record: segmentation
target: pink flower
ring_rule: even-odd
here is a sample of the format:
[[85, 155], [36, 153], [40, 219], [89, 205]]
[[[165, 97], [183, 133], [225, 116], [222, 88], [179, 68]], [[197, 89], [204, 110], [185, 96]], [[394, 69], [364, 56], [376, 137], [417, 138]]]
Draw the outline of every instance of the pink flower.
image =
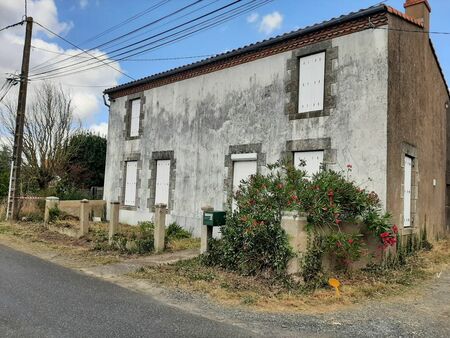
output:
[[347, 164], [347, 168], [350, 169], [352, 169], [352, 165], [351, 164]]
[[351, 244], [353, 243], [353, 239], [348, 239], [348, 243]]
[[397, 225], [394, 224], [392, 228], [393, 233], [396, 234], [398, 233], [398, 229]]

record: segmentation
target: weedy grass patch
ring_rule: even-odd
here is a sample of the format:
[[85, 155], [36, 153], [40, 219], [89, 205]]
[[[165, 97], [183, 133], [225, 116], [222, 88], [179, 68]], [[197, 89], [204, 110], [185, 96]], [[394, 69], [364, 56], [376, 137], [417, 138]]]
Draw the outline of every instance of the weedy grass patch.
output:
[[372, 300], [382, 300], [387, 298], [406, 297], [406, 291], [423, 286], [426, 282], [450, 266], [450, 239], [435, 242], [432, 251], [421, 250], [406, 258], [406, 264], [390, 266], [374, 265], [361, 270], [342, 272], [333, 276], [341, 282], [341, 296], [337, 297], [334, 290], [330, 287], [323, 284], [312, 290], [303, 284], [291, 278], [275, 278], [270, 275], [257, 275], [247, 276], [215, 266], [207, 266], [203, 264], [201, 257], [164, 266], [142, 268], [130, 275], [135, 278], [143, 279], [162, 286], [207, 295], [216, 302], [226, 305], [247, 307], [257, 310], [275, 312], [297, 312], [320, 313], [334, 310], [340, 307]]

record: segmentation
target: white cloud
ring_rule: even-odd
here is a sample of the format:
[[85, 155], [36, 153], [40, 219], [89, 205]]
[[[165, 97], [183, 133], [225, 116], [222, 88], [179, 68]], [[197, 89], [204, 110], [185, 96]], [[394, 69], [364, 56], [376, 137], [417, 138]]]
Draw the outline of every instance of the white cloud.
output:
[[88, 129], [92, 132], [101, 136], [106, 137], [108, 133], [108, 123], [104, 122], [100, 122], [102, 123], [91, 125]]
[[255, 23], [259, 18], [259, 14], [255, 12], [251, 13], [247, 18], [247, 22], [250, 23]]
[[263, 17], [260, 24], [259, 31], [268, 34], [272, 33], [275, 29], [280, 29], [283, 22], [283, 17], [278, 11], [274, 11], [273, 13], [268, 14]]
[[[84, 72], [80, 72], [63, 77], [47, 80], [60, 85], [70, 93], [73, 100], [75, 117], [81, 119], [84, 126], [88, 126], [99, 119], [98, 115], [101, 111], [103, 103], [102, 92], [105, 88], [117, 85], [120, 74], [109, 67], [103, 66]], [[7, 73], [16, 73], [20, 72], [24, 37], [24, 26], [20, 26], [0, 32], [0, 45], [2, 49], [0, 56], [0, 88], [3, 84]], [[41, 70], [32, 68], [50, 60], [45, 66], [56, 60], [64, 60], [65, 57], [54, 53], [64, 53], [68, 55], [75, 55], [80, 52], [75, 49], [65, 49], [59, 46], [60, 41], [39, 33], [39, 26], [34, 24], [32, 45], [36, 47], [32, 49], [30, 63], [30, 76], [39, 71], [50, 69], [45, 67]], [[72, 25], [59, 19], [55, 0], [28, 0], [29, 14], [33, 19], [58, 33], [65, 33]], [[0, 21], [2, 26], [20, 21], [23, 14], [23, 1], [11, 0], [0, 0]], [[34, 90], [42, 81], [30, 81], [27, 104], [32, 104]], [[4, 100], [17, 100], [16, 88], [15, 87]], [[74, 62], [75, 59], [71, 59], [54, 66], [60, 67]], [[110, 65], [117, 69], [121, 69], [120, 65], [114, 62]], [[104, 54], [99, 50], [91, 52], [97, 56]], [[81, 61], [86, 59], [77, 58]]]
[[79, 3], [81, 9], [85, 9], [88, 5], [88, 0], [80, 0]]

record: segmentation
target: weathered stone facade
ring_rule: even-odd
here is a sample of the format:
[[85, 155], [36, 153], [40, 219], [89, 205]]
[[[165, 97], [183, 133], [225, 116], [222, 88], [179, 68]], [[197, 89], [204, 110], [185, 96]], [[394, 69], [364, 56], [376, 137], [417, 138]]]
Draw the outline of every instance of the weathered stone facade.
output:
[[[341, 20], [334, 25], [325, 25], [314, 33], [312, 28], [304, 34], [274, 41], [252, 51], [244, 50], [227, 58], [220, 56], [215, 60], [141, 80], [132, 85], [107, 91], [111, 100], [105, 185], [105, 200], [123, 200], [124, 163], [130, 156], [139, 159], [136, 208], [121, 208], [120, 220], [131, 224], [152, 219], [155, 196], [156, 159], [171, 160], [168, 222], [174, 221], [198, 235], [200, 231], [202, 206], [211, 205], [217, 210], [225, 210], [232, 191], [233, 154], [255, 153], [258, 171], [265, 172], [267, 163], [273, 163], [282, 158], [292, 160], [295, 151], [323, 150], [325, 166], [332, 169], [343, 171], [348, 163], [353, 165], [351, 177], [360, 185], [377, 192], [383, 204], [397, 219], [402, 216], [398, 206], [403, 202], [400, 192], [395, 186], [401, 179], [402, 168], [399, 158], [401, 150], [416, 151], [420, 167], [413, 181], [414, 186], [418, 186], [418, 202], [413, 211], [421, 222], [425, 222], [425, 214], [434, 212], [444, 214], [445, 193], [421, 197], [422, 168], [428, 168], [423, 162], [432, 160], [419, 155], [435, 145], [439, 149], [429, 152], [446, 159], [446, 127], [436, 135], [436, 140], [418, 144], [397, 130], [406, 126], [394, 121], [394, 100], [401, 94], [395, 88], [399, 69], [393, 49], [398, 39], [387, 29], [393, 20], [417, 27], [417, 22], [394, 15], [388, 7], [380, 6], [367, 12], [366, 17], [358, 14], [349, 21]], [[298, 114], [298, 61], [299, 57], [325, 51], [324, 105], [322, 110]], [[141, 137], [129, 139], [124, 132], [129, 99], [141, 97]], [[440, 83], [438, 71], [428, 43], [419, 47], [427, 49], [427, 58], [434, 83]], [[446, 119], [430, 116], [423, 133], [446, 126]], [[435, 175], [440, 181], [445, 175], [446, 166], [440, 162]], [[445, 97], [445, 89], [440, 88], [439, 101]], [[433, 222], [443, 222], [445, 218], [433, 218]], [[406, 105], [395, 109], [408, 109]]]

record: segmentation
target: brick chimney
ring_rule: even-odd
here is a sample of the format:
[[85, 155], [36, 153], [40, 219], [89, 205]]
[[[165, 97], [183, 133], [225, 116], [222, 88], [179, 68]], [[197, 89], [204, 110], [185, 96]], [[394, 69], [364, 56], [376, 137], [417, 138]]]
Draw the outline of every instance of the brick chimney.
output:
[[425, 32], [430, 30], [430, 18], [431, 8], [428, 0], [406, 0], [404, 6], [407, 15], [415, 19], [423, 20], [424, 28]]

